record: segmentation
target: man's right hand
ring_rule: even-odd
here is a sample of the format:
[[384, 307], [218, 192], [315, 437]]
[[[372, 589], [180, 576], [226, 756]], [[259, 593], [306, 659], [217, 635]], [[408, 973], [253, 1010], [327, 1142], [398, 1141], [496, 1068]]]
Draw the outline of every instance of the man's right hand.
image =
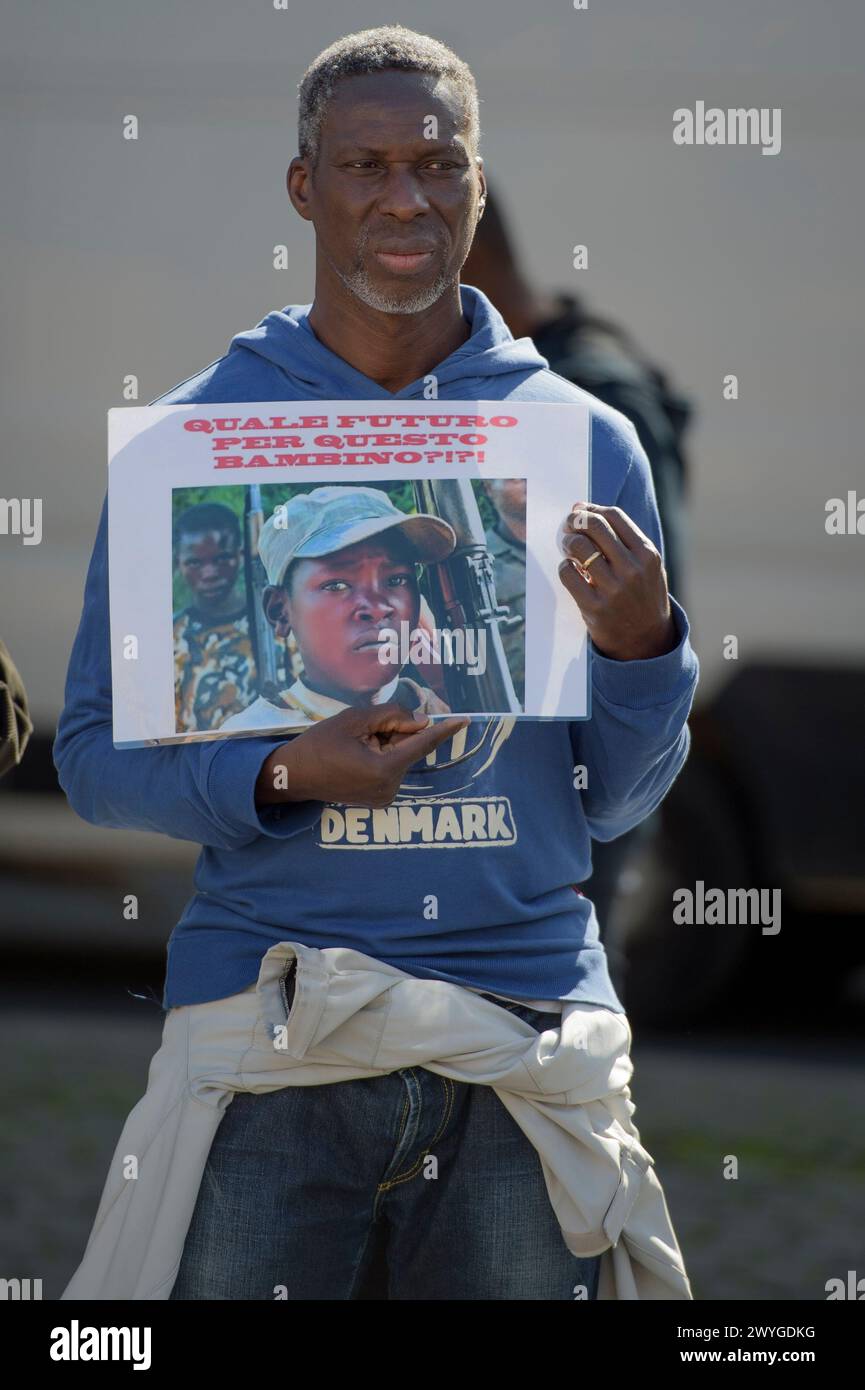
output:
[[471, 722], [469, 716], [459, 716], [432, 723], [426, 715], [419, 719], [397, 702], [362, 708], [350, 707], [317, 723], [274, 750], [264, 762], [256, 782], [255, 799], [258, 805], [310, 800], [380, 808], [392, 804], [407, 768]]

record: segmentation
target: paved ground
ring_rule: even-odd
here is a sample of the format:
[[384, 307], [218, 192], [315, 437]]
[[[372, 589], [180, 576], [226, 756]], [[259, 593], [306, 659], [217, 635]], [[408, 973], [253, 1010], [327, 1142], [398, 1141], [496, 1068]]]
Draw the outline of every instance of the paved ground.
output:
[[[794, 1055], [767, 1057], [758, 1051], [714, 1054], [636, 1043], [633, 1054], [636, 1070], [632, 1091], [642, 1140], [655, 1159], [697, 1299], [772, 1300], [826, 1299], [825, 1282], [854, 1268], [865, 1275], [865, 1083], [860, 1056], [846, 1059], [836, 1054], [818, 1063]], [[738, 1158], [738, 1179], [724, 1179], [726, 1157]]]
[[[634, 1096], [642, 1139], [655, 1158], [698, 1300], [825, 1299], [825, 1281], [853, 1269], [865, 1276], [865, 1087], [861, 1043], [789, 1044], [786, 1049], [752, 1037], [713, 1039], [695, 1036], [674, 1042], [636, 1038]], [[125, 1117], [146, 1086], [148, 1063], [159, 1042], [162, 1014], [151, 1002], [130, 1000], [123, 1010], [100, 1014], [44, 1001], [5, 1007], [0, 1025], [0, 1046], [7, 1065], [1, 1084], [4, 1123], [0, 1131], [0, 1276], [42, 1277], [44, 1298], [57, 1299], [83, 1251], [109, 1161]], [[723, 1179], [725, 1156], [738, 1157], [738, 1180]]]

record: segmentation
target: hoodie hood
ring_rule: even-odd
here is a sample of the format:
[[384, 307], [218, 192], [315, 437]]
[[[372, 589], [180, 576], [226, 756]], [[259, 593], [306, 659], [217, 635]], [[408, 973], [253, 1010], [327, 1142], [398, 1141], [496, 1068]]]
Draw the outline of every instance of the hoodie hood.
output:
[[[234, 336], [228, 354], [251, 354], [280, 369], [291, 381], [292, 389], [286, 391], [286, 398], [312, 399], [413, 398], [422, 396], [426, 378], [421, 377], [394, 394], [378, 384], [326, 347], [316, 336], [307, 319], [313, 304], [293, 305], [269, 313], [256, 327]], [[539, 353], [529, 337], [514, 339], [498, 310], [479, 289], [465, 284], [459, 286], [463, 313], [471, 328], [470, 337], [434, 370], [440, 388], [447, 386], [449, 396], [501, 398], [518, 380], [548, 368], [548, 361]]]

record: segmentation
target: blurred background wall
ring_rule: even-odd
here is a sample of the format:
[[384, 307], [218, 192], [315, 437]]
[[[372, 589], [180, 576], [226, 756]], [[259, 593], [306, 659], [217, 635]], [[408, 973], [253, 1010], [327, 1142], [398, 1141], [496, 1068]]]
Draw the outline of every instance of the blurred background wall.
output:
[[[712, 1128], [719, 1101], [751, 1087], [756, 1147], [790, 1196], [786, 1225], [803, 1206], [795, 1182], [829, 1183], [825, 1153], [785, 1149], [805, 1097], [826, 1096], [820, 1059], [836, 1071], [861, 1055], [864, 876], [859, 835], [863, 756], [860, 724], [865, 663], [862, 536], [826, 534], [825, 503], [865, 484], [858, 420], [865, 325], [861, 245], [865, 191], [861, 70], [865, 13], [857, 0], [616, 0], [577, 11], [565, 0], [381, 5], [190, 2], [11, 4], [6, 7], [1, 95], [3, 192], [2, 495], [43, 498], [42, 544], [0, 535], [2, 635], [27, 686], [36, 731], [23, 764], [0, 788], [0, 850], [8, 1041], [20, 1044], [21, 1076], [9, 1080], [25, 1146], [59, 1125], [77, 1155], [66, 1167], [71, 1207], [63, 1239], [43, 1233], [56, 1175], [32, 1180], [12, 1245], [22, 1265], [35, 1247], [60, 1281], [88, 1228], [119, 1123], [140, 1091], [158, 1032], [163, 947], [190, 887], [194, 847], [148, 835], [98, 830], [77, 820], [57, 793], [49, 753], [106, 478], [106, 410], [123, 404], [123, 377], [137, 375], [141, 405], [213, 361], [272, 308], [313, 299], [313, 232], [289, 206], [283, 176], [295, 149], [296, 87], [307, 64], [338, 35], [394, 19], [448, 42], [473, 68], [481, 95], [482, 155], [534, 286], [569, 291], [625, 326], [693, 404], [686, 601], [702, 666], [693, 766], [666, 812], [667, 860], [654, 856], [632, 871], [622, 933], [635, 943], [631, 973], [644, 1065], [649, 1146], [668, 1156], [706, 1298], [751, 1279], [739, 1297], [804, 1297], [845, 1258], [854, 1196], [836, 1198], [828, 1248], [812, 1249], [817, 1217], [798, 1234], [808, 1252], [792, 1270], [723, 1264], [720, 1216], [701, 1237], [691, 1217], [716, 1207], [701, 1175], [727, 1140]], [[782, 884], [791, 909], [780, 937], [691, 938], [683, 954], [669, 936], [669, 884], [702, 875], [707, 882]], [[766, 158], [757, 147], [676, 147], [673, 110], [705, 105], [783, 109], [781, 153]], [[703, 960], [718, 1036], [701, 1063], [682, 1059], [683, 1038], [700, 1052], [694, 1028], [665, 1006], [672, 982], [694, 977], [694, 951]], [[148, 882], [138, 922], [121, 918], [130, 879]], [[669, 1094], [693, 1077], [691, 1121], [671, 1112]], [[44, 992], [59, 981], [76, 1021], [60, 1024]], [[817, 1071], [783, 1073], [785, 1050], [799, 1046]], [[835, 1194], [863, 1168], [855, 1134]], [[817, 994], [830, 1013], [806, 1024], [794, 1007]], [[759, 1003], [737, 1036], [746, 982]], [[53, 1102], [37, 1090], [46, 1069], [57, 1068]], [[588, 269], [572, 268], [574, 244], [588, 245]], [[138, 141], [121, 138], [128, 113], [140, 120]], [[739, 400], [723, 399], [723, 378], [739, 377]], [[790, 1103], [766, 1121], [767, 1091]], [[288, 269], [273, 269], [273, 248], [288, 245]], [[738, 661], [723, 659], [724, 637], [738, 637]], [[82, 1136], [82, 1099], [96, 1130]], [[770, 1070], [755, 1080], [754, 1048]]]

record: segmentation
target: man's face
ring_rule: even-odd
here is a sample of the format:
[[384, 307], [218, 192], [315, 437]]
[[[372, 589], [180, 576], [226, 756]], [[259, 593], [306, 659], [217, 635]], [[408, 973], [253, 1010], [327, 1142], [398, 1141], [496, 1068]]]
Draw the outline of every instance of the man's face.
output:
[[392, 680], [399, 668], [379, 662], [380, 629], [393, 627], [399, 632], [403, 619], [414, 629], [419, 616], [420, 596], [413, 556], [402, 536], [390, 534], [351, 545], [320, 558], [305, 558], [296, 562], [290, 574], [290, 594], [283, 588], [268, 588], [264, 596], [266, 614], [280, 637], [292, 630], [302, 656], [305, 680], [315, 689], [347, 704], [359, 703]]
[[[417, 313], [432, 306], [457, 279], [474, 237], [479, 199], [485, 188], [482, 170], [467, 143], [459, 97], [451, 82], [416, 73], [391, 70], [340, 79], [331, 98], [322, 129], [318, 167], [311, 173], [306, 161], [294, 160], [289, 171], [289, 191], [298, 213], [315, 224], [317, 251], [352, 293], [369, 306], [386, 313]], [[437, 119], [437, 139], [423, 138], [431, 115]], [[387, 252], [421, 252], [413, 257], [388, 257]]]
[[230, 531], [210, 531], [205, 533], [180, 535], [177, 558], [179, 569], [199, 606], [205, 608], [217, 607], [229, 597], [237, 578], [240, 556], [236, 537]]

